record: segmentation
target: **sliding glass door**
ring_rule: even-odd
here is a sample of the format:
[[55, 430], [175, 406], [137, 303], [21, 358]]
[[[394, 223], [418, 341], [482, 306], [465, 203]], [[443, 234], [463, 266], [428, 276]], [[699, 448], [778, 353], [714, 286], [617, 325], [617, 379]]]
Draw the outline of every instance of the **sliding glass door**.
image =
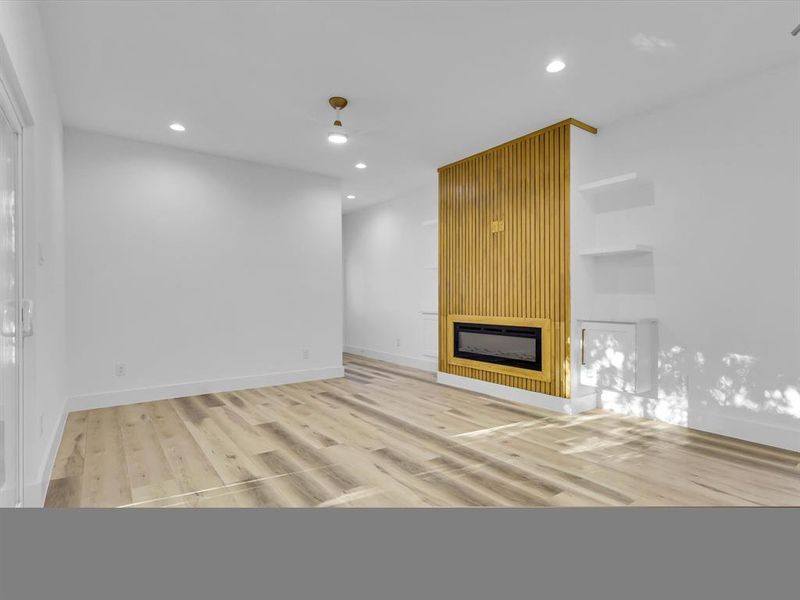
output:
[[21, 387], [20, 382], [21, 336], [20, 267], [19, 248], [20, 242], [18, 217], [19, 211], [18, 177], [19, 171], [19, 136], [0, 107], [0, 430], [0, 506], [15, 506], [21, 504], [21, 452], [20, 435]]

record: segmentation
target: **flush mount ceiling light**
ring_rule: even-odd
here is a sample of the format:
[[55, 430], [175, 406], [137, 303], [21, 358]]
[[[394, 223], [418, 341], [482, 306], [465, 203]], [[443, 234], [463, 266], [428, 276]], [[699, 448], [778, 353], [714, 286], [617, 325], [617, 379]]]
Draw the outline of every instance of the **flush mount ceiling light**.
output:
[[352, 194], [350, 194], [346, 196], [347, 199], [352, 200], [356, 198], [356, 196]]
[[347, 99], [335, 96], [330, 98], [329, 99], [329, 103], [336, 112], [336, 118], [331, 129], [328, 134], [328, 142], [335, 144], [345, 144], [348, 140], [347, 133], [343, 127], [340, 118], [340, 111], [346, 107], [348, 103]]
[[553, 60], [546, 66], [546, 71], [550, 73], [556, 73], [562, 71], [566, 66], [564, 62], [560, 60]]
[[183, 132], [186, 130], [185, 126], [181, 124], [176, 122], [177, 123], [172, 123], [169, 127], [172, 131], [179, 132]]
[[360, 169], [364, 169], [368, 166], [365, 163], [361, 162], [355, 164], [355, 168]]

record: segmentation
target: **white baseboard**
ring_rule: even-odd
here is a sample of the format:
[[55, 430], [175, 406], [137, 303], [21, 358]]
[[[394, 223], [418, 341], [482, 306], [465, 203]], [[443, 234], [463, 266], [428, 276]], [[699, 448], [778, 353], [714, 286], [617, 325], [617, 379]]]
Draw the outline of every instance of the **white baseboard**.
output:
[[690, 414], [688, 427], [707, 432], [780, 448], [800, 453], [800, 426], [792, 428], [713, 413], [705, 411], [698, 413]]
[[609, 390], [600, 390], [596, 392], [598, 405], [607, 410], [621, 414], [646, 418], [716, 434], [793, 451], [800, 452], [800, 426], [791, 427], [699, 409], [695, 409], [690, 406], [682, 406], [680, 410], [660, 410], [668, 400]]
[[219, 393], [238, 390], [344, 377], [344, 369], [341, 365], [323, 368], [263, 374], [259, 375], [156, 386], [74, 396], [68, 400], [68, 412], [117, 406], [210, 393]]
[[575, 401], [568, 399], [479, 380], [446, 373], [437, 372], [437, 382], [441, 384], [459, 388], [511, 401], [566, 414], [575, 414], [596, 408], [596, 403], [586, 401], [585, 396]]
[[429, 358], [415, 357], [398, 354], [389, 353], [376, 350], [352, 346], [344, 346], [344, 352], [376, 359], [426, 371], [432, 372], [436, 372], [438, 368], [438, 361], [434, 358]]
[[572, 409], [572, 414], [576, 414], [591, 410], [598, 408], [598, 399], [596, 394], [584, 394], [582, 395], [574, 395], [570, 398], [570, 402]]
[[25, 486], [23, 497], [23, 505], [26, 507], [42, 507], [45, 501], [57, 453], [62, 439], [68, 412], [65, 403], [53, 432], [46, 448], [43, 462], [36, 480], [29, 483]]

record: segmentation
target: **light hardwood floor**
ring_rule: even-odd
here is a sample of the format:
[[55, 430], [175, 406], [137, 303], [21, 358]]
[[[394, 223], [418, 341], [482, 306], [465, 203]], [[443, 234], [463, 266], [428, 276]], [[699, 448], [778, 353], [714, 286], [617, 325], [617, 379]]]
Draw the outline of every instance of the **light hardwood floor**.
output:
[[565, 416], [435, 384], [433, 374], [360, 357], [345, 356], [346, 378], [160, 401], [69, 414], [45, 504], [49, 507], [135, 507], [388, 506], [493, 506], [800, 505], [800, 454], [599, 410], [577, 416]]

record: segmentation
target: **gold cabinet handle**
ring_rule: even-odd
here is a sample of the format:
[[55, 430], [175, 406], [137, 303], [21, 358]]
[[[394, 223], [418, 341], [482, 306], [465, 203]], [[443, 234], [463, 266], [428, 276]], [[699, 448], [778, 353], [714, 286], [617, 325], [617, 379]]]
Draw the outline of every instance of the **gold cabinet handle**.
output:
[[585, 364], [585, 333], [586, 329], [582, 327], [581, 334], [581, 361], [580, 363], [583, 367]]

